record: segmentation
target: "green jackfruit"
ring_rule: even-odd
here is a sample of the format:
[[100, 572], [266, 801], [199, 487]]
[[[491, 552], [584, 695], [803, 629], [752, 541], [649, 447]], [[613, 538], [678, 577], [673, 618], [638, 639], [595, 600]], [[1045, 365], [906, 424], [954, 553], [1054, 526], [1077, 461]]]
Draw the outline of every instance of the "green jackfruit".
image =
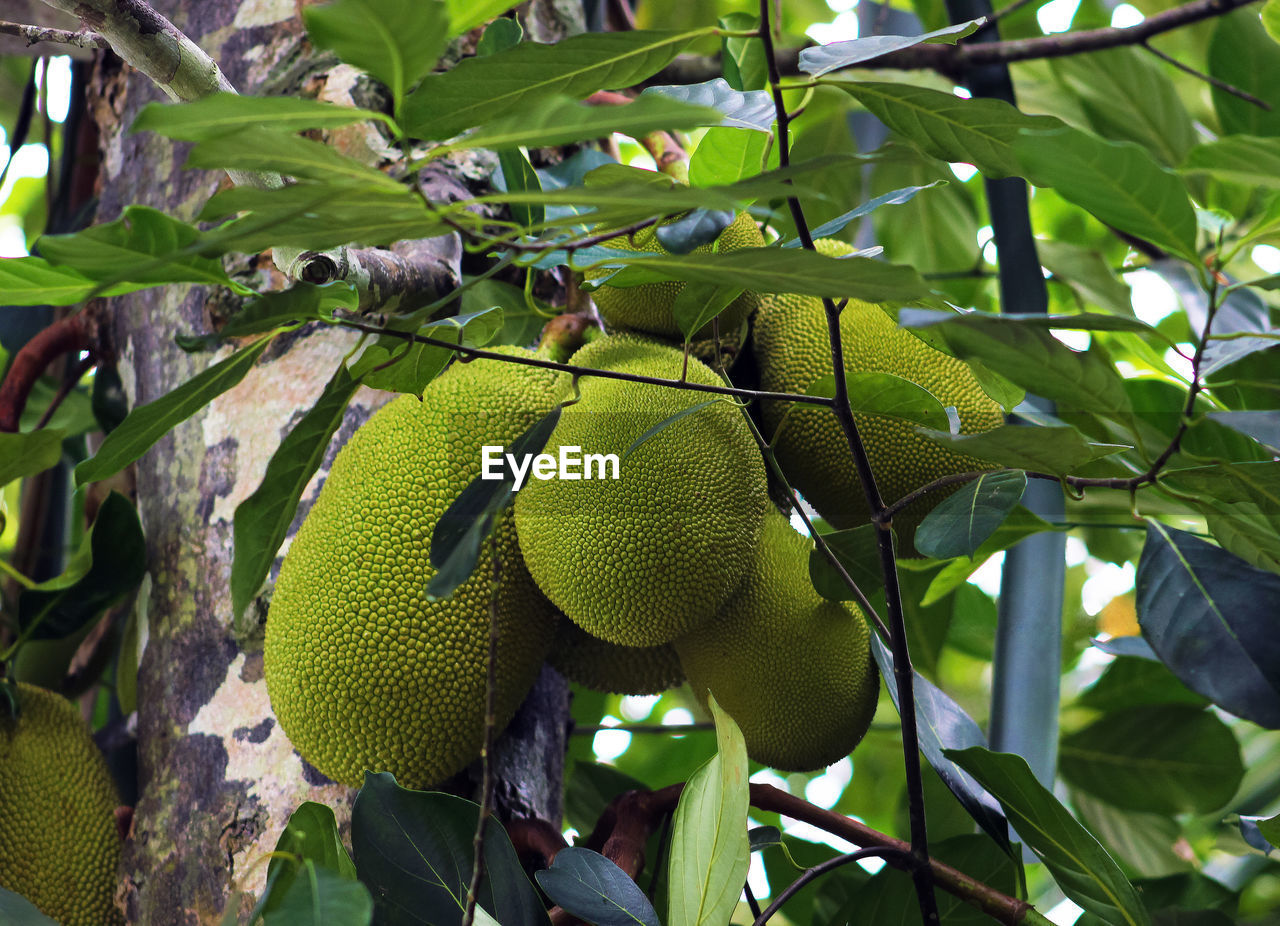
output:
[[[602, 318], [610, 328], [631, 330], [676, 340], [684, 339], [672, 313], [672, 307], [686, 284], [679, 281], [663, 281], [628, 287], [619, 287], [603, 284], [591, 294]], [[738, 214], [713, 243], [697, 247], [692, 253], [709, 253], [714, 249], [721, 252], [764, 246], [763, 236], [749, 213]], [[747, 291], [735, 298], [718, 318], [718, 327], [722, 338], [731, 337], [756, 308], [758, 299], [755, 293]], [[605, 242], [605, 247], [646, 252], [668, 253], [658, 240], [654, 226], [630, 235]], [[595, 280], [615, 272], [612, 267], [585, 271], [586, 280]], [[712, 338], [713, 328], [709, 322], [693, 335], [697, 339]]]
[[[526, 564], [539, 586], [563, 613], [591, 635], [618, 645], [645, 647], [662, 645], [712, 616], [741, 580], [768, 504], [763, 462], [740, 409], [722, 398], [691, 412], [714, 397], [704, 393], [588, 375], [579, 378], [580, 401], [567, 407], [545, 451], [558, 456], [561, 448], [577, 448], [580, 453], [618, 456], [618, 478], [533, 480], [518, 493], [514, 512]], [[686, 361], [679, 350], [634, 337], [615, 336], [594, 341], [573, 356], [577, 366], [678, 380]], [[688, 360], [688, 381], [718, 386], [722, 381], [699, 361]], [[682, 412], [690, 412], [665, 427], [622, 459], [629, 447], [651, 429]]]
[[755, 557], [742, 586], [715, 618], [674, 643], [694, 693], [706, 706], [708, 689], [741, 728], [750, 758], [786, 771], [809, 771], [827, 766], [851, 752], [865, 734], [874, 714], [878, 693], [878, 671], [870, 650], [870, 632], [859, 608], [819, 597], [810, 581], [808, 563], [812, 542], [795, 531], [785, 516], [773, 509], [767, 514]]
[[23, 683], [16, 684], [20, 712], [15, 719], [0, 709], [0, 887], [20, 894], [63, 926], [110, 926], [124, 921], [114, 904], [121, 845], [114, 814], [120, 802], [107, 766], [76, 706], [55, 693]]
[[657, 694], [681, 684], [685, 676], [674, 648], [671, 644], [649, 647], [620, 646], [592, 637], [567, 618], [561, 619], [547, 662], [567, 679], [592, 690], [627, 695], [646, 695]]
[[[850, 299], [842, 313], [840, 323], [846, 372], [880, 372], [893, 374], [923, 386], [945, 406], [956, 406], [962, 434], [988, 430], [1003, 424], [1003, 410], [983, 390], [970, 368], [962, 361], [933, 348], [910, 331], [898, 328], [893, 317], [876, 305]], [[792, 485], [835, 527], [845, 529], [869, 522], [870, 515], [844, 434], [830, 409], [766, 401], [762, 410], [766, 434], [774, 444], [777, 459]], [[821, 299], [797, 295], [763, 295], [752, 333], [762, 390], [802, 393], [817, 379], [833, 372], [827, 326]], [[854, 416], [882, 497], [888, 504], [941, 477], [955, 473], [994, 468], [994, 464], [947, 450], [915, 433], [912, 422], [883, 416]], [[920, 519], [956, 488], [932, 492], [899, 512], [892, 522], [903, 553], [914, 553], [913, 535]], [[819, 251], [832, 257], [853, 252], [852, 245], [824, 238], [816, 243]]]
[[[274, 712], [299, 754], [324, 774], [345, 784], [360, 785], [364, 769], [392, 772], [407, 787], [422, 788], [446, 779], [479, 755], [483, 734], [492, 560], [486, 550], [471, 577], [446, 600], [428, 601], [425, 587], [435, 571], [429, 564], [430, 543], [438, 518], [481, 470], [482, 445], [508, 446], [554, 405], [555, 373], [492, 359], [454, 365], [429, 385], [421, 399], [403, 395], [377, 412], [340, 451], [320, 494], [284, 560], [267, 621], [264, 672]], [[554, 631], [555, 613], [524, 569], [509, 512], [500, 522], [497, 547], [500, 565], [497, 719], [504, 727], [534, 682]], [[529, 351], [503, 349], [509, 353], [530, 357]]]

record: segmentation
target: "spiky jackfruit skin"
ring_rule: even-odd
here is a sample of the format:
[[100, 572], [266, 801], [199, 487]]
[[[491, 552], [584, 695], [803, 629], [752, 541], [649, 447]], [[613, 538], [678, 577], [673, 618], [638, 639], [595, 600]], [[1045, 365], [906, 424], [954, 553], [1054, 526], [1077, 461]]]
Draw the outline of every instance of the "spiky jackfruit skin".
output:
[[0, 708], [0, 887], [20, 894], [63, 926], [113, 926], [124, 920], [113, 904], [121, 845], [114, 816], [119, 799], [107, 766], [76, 706], [55, 693], [18, 682], [19, 715], [13, 718]]
[[870, 650], [869, 631], [859, 608], [821, 598], [811, 584], [808, 565], [812, 542], [795, 531], [786, 517], [772, 508], [766, 517], [756, 555], [745, 582], [714, 619], [674, 643], [694, 693], [706, 707], [708, 689], [741, 728], [750, 758], [769, 766], [788, 771], [810, 771], [827, 766], [851, 752], [870, 726], [878, 695], [878, 671]]
[[[421, 399], [404, 395], [380, 409], [340, 450], [320, 494], [284, 559], [269, 613], [265, 641], [265, 676], [274, 712], [298, 753], [326, 776], [349, 785], [360, 785], [364, 769], [392, 772], [405, 787], [425, 788], [454, 774], [479, 755], [483, 739], [486, 671], [493, 567], [487, 548], [471, 576], [446, 600], [428, 601], [425, 587], [435, 571], [428, 562], [432, 534], [442, 513], [481, 471], [481, 446], [508, 445], [554, 405], [556, 375], [542, 369], [483, 359], [453, 366], [429, 385]], [[497, 547], [500, 558], [496, 703], [499, 728], [507, 723], [535, 680], [554, 631], [555, 614], [525, 570], [509, 513], [500, 522]]]
[[[885, 372], [907, 379], [925, 388], [945, 406], [956, 406], [962, 434], [989, 430], [1003, 423], [1002, 409], [984, 391], [968, 365], [932, 347], [908, 330], [898, 328], [893, 317], [875, 305], [850, 299], [840, 318], [846, 372]], [[830, 409], [766, 401], [762, 410], [765, 432], [774, 443], [777, 460], [790, 481], [831, 524], [843, 530], [869, 521], [870, 514], [844, 433]], [[796, 295], [764, 295], [755, 320], [753, 340], [762, 390], [804, 393], [817, 378], [832, 373], [832, 364], [825, 312], [820, 298]], [[994, 468], [995, 464], [942, 448], [915, 433], [912, 422], [883, 416], [854, 415], [882, 498], [887, 504], [945, 475]], [[926, 514], [956, 488], [932, 492], [897, 514], [892, 522], [903, 554], [914, 555], [914, 530]], [[853, 252], [852, 245], [824, 238], [816, 243], [819, 251], [831, 257]]]
[[[683, 335], [672, 313], [672, 307], [685, 285], [682, 281], [664, 281], [629, 287], [616, 287], [605, 283], [591, 294], [602, 318], [610, 328], [637, 331], [670, 339], [683, 340]], [[763, 236], [749, 213], [738, 214], [713, 243], [697, 247], [692, 253], [710, 253], [713, 248], [721, 252], [764, 246]], [[722, 338], [731, 337], [756, 308], [759, 299], [754, 292], [746, 291], [730, 303], [718, 318], [718, 327]], [[612, 248], [667, 254], [657, 237], [653, 226], [629, 236], [610, 240], [603, 245]], [[586, 280], [594, 280], [615, 272], [611, 267], [585, 271]], [[713, 328], [709, 322], [693, 335], [697, 339], [712, 338]]]
[[[628, 448], [652, 427], [711, 398], [707, 393], [585, 375], [578, 379], [581, 399], [566, 408], [545, 452], [558, 455], [560, 447], [580, 446], [582, 454], [617, 454], [620, 479], [532, 480], [516, 495], [515, 516], [526, 564], [538, 585], [560, 610], [589, 634], [614, 644], [638, 647], [660, 646], [710, 618], [741, 580], [768, 504], [763, 462], [740, 409], [728, 401], [716, 401], [664, 427], [623, 459]], [[571, 358], [577, 366], [678, 380], [685, 363], [682, 351], [633, 336], [613, 336], [593, 341]], [[688, 360], [688, 381], [717, 386], [723, 382], [702, 363]]]
[[649, 647], [620, 646], [592, 637], [567, 618], [561, 618], [548, 658], [548, 663], [567, 679], [595, 691], [625, 695], [650, 695], [660, 693], [683, 683], [685, 676], [674, 648], [671, 644]]

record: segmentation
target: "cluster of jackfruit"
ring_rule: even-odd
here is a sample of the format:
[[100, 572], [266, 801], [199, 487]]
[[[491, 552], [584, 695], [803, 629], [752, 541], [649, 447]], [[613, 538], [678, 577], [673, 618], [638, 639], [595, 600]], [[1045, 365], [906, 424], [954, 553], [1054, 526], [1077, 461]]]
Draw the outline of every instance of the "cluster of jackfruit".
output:
[[[615, 287], [603, 279], [593, 295], [611, 330], [571, 355], [578, 376], [490, 359], [453, 365], [418, 397], [400, 397], [373, 416], [339, 454], [319, 497], [284, 560], [268, 620], [265, 661], [269, 693], [280, 723], [304, 759], [335, 780], [357, 784], [364, 768], [393, 771], [409, 787], [437, 784], [479, 755], [485, 724], [485, 684], [490, 623], [497, 622], [496, 723], [504, 726], [527, 692], [544, 658], [572, 681], [600, 690], [650, 695], [687, 680], [699, 700], [711, 693], [739, 724], [752, 758], [786, 771], [819, 769], [852, 751], [870, 724], [879, 689], [866, 620], [858, 608], [820, 598], [808, 578], [810, 543], [771, 502], [762, 455], [740, 404], [727, 396], [622, 378], [645, 377], [721, 386], [724, 378], [680, 348], [672, 310], [682, 283]], [[441, 514], [481, 471], [482, 446], [506, 447], [557, 404], [563, 410], [544, 452], [553, 461], [575, 453], [620, 460], [617, 477], [588, 471], [569, 478], [529, 478], [470, 579], [445, 601], [428, 599], [430, 541]], [[841, 320], [849, 369], [891, 372], [920, 383], [958, 411], [966, 431], [998, 425], [1001, 413], [964, 364], [925, 345], [876, 306], [852, 302]], [[868, 517], [844, 439], [828, 409], [764, 408], [764, 428], [793, 483], [829, 521], [843, 528]], [[820, 299], [745, 294], [726, 310], [732, 328], [755, 316], [752, 330], [763, 389], [801, 393], [832, 368]], [[981, 465], [937, 449], [895, 419], [859, 418], [885, 497], [894, 498], [944, 474]], [[719, 249], [759, 246], [764, 239], [744, 213], [720, 236]], [[660, 250], [652, 234], [618, 246]], [[823, 242], [824, 253], [839, 254], [848, 246]]]

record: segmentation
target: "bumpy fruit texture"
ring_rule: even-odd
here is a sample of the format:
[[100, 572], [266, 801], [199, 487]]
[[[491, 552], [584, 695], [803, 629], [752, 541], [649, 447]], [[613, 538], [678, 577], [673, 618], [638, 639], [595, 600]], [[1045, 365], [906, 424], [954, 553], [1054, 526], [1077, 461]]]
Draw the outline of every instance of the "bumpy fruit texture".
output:
[[[956, 406], [962, 434], [989, 430], [1004, 423], [1000, 405], [986, 394], [965, 362], [938, 351], [907, 330], [898, 328], [894, 319], [878, 306], [850, 299], [840, 318], [846, 372], [886, 372], [911, 381], [930, 391], [945, 406]], [[768, 401], [762, 406], [766, 434], [774, 441], [778, 461], [791, 482], [831, 524], [842, 529], [869, 522], [869, 512], [843, 431], [830, 410]], [[827, 326], [821, 299], [797, 295], [763, 295], [753, 330], [754, 347], [764, 391], [805, 392], [816, 379], [833, 372]], [[916, 434], [912, 422], [891, 417], [856, 415], [856, 420], [882, 498], [889, 503], [945, 475], [994, 468], [991, 463], [945, 449]], [[914, 530], [926, 514], [954, 489], [932, 492], [899, 513], [892, 522], [903, 554], [914, 554]], [[831, 257], [853, 252], [853, 247], [843, 242], [824, 238], [816, 243], [819, 251]]]
[[674, 643], [693, 691], [705, 707], [708, 689], [741, 728], [751, 759], [786, 771], [809, 771], [827, 766], [851, 752], [865, 734], [874, 714], [878, 693], [878, 672], [870, 650], [868, 628], [858, 608], [822, 599], [812, 587], [808, 566], [811, 542], [792, 528], [784, 514], [769, 510], [754, 561], [744, 584], [714, 619]]
[[[516, 496], [515, 517], [526, 564], [540, 588], [563, 613], [591, 635], [618, 645], [646, 647], [663, 645], [711, 617], [742, 579], [768, 503], [763, 462], [740, 409], [722, 398], [669, 424], [622, 459], [628, 448], [651, 428], [714, 397], [704, 393], [585, 375], [579, 379], [580, 401], [567, 407], [545, 451], [558, 456], [560, 447], [579, 447], [582, 454], [615, 454], [620, 458], [619, 479], [533, 480]], [[632, 336], [596, 340], [573, 356], [574, 365], [679, 380], [685, 362], [681, 351]], [[688, 381], [718, 385], [722, 381], [698, 360], [688, 360]]]
[[592, 637], [567, 618], [562, 618], [548, 657], [548, 663], [567, 679], [595, 691], [627, 695], [646, 695], [657, 694], [683, 683], [685, 676], [674, 648], [671, 644], [649, 647], [620, 646]]
[[[682, 281], [664, 281], [629, 287], [616, 287], [605, 283], [591, 294], [602, 317], [610, 328], [626, 329], [678, 340], [684, 337], [672, 313], [672, 308], [684, 285]], [[698, 247], [692, 253], [724, 252], [764, 246], [763, 236], [751, 216], [746, 212], [738, 214], [713, 243]], [[721, 337], [731, 337], [756, 308], [758, 299], [755, 293], [748, 291], [737, 297], [717, 319]], [[657, 238], [654, 228], [650, 227], [630, 236], [610, 240], [605, 247], [668, 254]], [[586, 270], [585, 279], [592, 280], [611, 274], [614, 269]], [[714, 331], [709, 322], [693, 335], [699, 339], [710, 338]]]
[[120, 801], [106, 764], [78, 710], [60, 695], [20, 682], [17, 687], [20, 713], [17, 717], [0, 716], [0, 887], [18, 893], [63, 926], [112, 926], [123, 921], [113, 902], [121, 846], [113, 813]]
[[[479, 755], [482, 744], [493, 565], [487, 548], [470, 578], [446, 600], [428, 601], [425, 587], [435, 572], [428, 560], [435, 523], [463, 488], [481, 473], [481, 445], [507, 446], [553, 406], [556, 377], [547, 371], [491, 359], [455, 365], [430, 384], [421, 399], [403, 395], [377, 412], [341, 449], [317, 500], [287, 554], [276, 587], [266, 630], [265, 675], [274, 712], [299, 754], [329, 778], [358, 786], [365, 769], [392, 772], [406, 787], [423, 788], [449, 777]], [[497, 720], [504, 727], [532, 685], [554, 632], [555, 613], [524, 569], [509, 513], [499, 527], [500, 589], [498, 596]]]

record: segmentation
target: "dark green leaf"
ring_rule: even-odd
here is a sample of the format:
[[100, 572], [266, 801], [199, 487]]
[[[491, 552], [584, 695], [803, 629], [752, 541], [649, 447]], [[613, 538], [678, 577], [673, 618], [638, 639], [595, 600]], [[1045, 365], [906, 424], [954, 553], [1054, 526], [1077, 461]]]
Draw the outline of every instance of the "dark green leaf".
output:
[[13, 480], [33, 475], [54, 466], [60, 460], [62, 453], [62, 440], [66, 435], [64, 431], [46, 428], [24, 433], [0, 433], [0, 486], [6, 485]]
[[1193, 706], [1163, 704], [1122, 708], [1105, 714], [1089, 726], [1062, 738], [1059, 756], [1060, 771], [1069, 783], [1121, 808], [1162, 814], [1207, 813], [1222, 808], [1234, 795], [1243, 775], [1239, 746], [1228, 727], [1213, 714]]
[[[707, 283], [685, 283], [672, 305], [672, 316], [688, 342], [742, 294], [742, 288], [719, 286]], [[734, 334], [721, 329], [721, 337]]]
[[74, 633], [134, 590], [146, 572], [147, 558], [146, 544], [136, 510], [131, 502], [117, 492], [112, 492], [102, 504], [78, 554], [61, 577], [34, 589], [26, 589], [19, 598], [18, 609], [19, 625], [24, 636], [35, 640], [64, 638]]
[[291, 96], [253, 97], [229, 93], [216, 93], [187, 102], [171, 104], [151, 103], [144, 106], [132, 124], [130, 132], [150, 131], [174, 139], [197, 141], [254, 128], [270, 129], [279, 132], [295, 132], [312, 129], [330, 129], [368, 120], [390, 121], [384, 114], [374, 111], [337, 105], [324, 101]]
[[799, 60], [799, 69], [816, 77], [893, 52], [925, 43], [938, 43], [953, 44], [974, 32], [986, 21], [983, 17], [919, 35], [910, 36], [890, 35], [873, 35], [801, 49]]
[[230, 581], [233, 615], [238, 618], [245, 611], [265, 580], [291, 524], [303, 492], [317, 470], [332, 437], [341, 423], [348, 403], [360, 384], [350, 375], [345, 366], [339, 366], [316, 402], [283, 440], [271, 458], [259, 487], [236, 508], [234, 519], [234, 552]]
[[1280, 842], [1280, 815], [1267, 818], [1260, 818], [1255, 822], [1261, 834], [1273, 847]]
[[687, 254], [702, 246], [712, 244], [735, 219], [735, 214], [729, 210], [717, 210], [697, 209], [672, 222], [661, 224], [654, 230], [655, 236], [665, 250], [673, 254]]
[[[854, 220], [870, 213], [882, 205], [907, 203], [920, 191], [937, 186], [945, 181], [936, 181], [922, 186], [912, 186], [894, 190], [876, 197], [812, 230], [810, 235], [814, 240], [836, 235]], [[797, 248], [801, 246], [800, 238], [794, 238], [783, 243], [783, 247]]]
[[758, 826], [749, 830], [748, 834], [750, 851], [754, 853], [776, 845], [780, 846], [784, 845], [781, 831], [775, 826]]
[[[960, 706], [938, 687], [913, 670], [916, 717], [920, 749], [934, 770], [972, 817], [998, 844], [1007, 849], [1009, 845], [1008, 824], [994, 797], [972, 776], [947, 756], [946, 751], [986, 745], [986, 739], [980, 727]], [[872, 652], [883, 678], [890, 681], [895, 677], [893, 655], [876, 634], [871, 635]], [[896, 685], [890, 682], [885, 685], [893, 702], [901, 713]]]
[[[73, 305], [87, 299], [99, 285], [98, 281], [69, 267], [55, 267], [42, 257], [19, 257], [0, 260], [0, 304], [7, 306]], [[105, 296], [118, 295], [156, 284], [115, 284], [99, 294]]]
[[984, 474], [965, 484], [931, 511], [916, 529], [915, 542], [917, 549], [924, 555], [941, 559], [964, 555], [972, 556], [995, 531], [1022, 497], [1027, 481], [1025, 473], [1017, 471]]
[[[947, 412], [938, 399], [921, 386], [893, 374], [878, 372], [847, 372], [845, 379], [851, 410], [856, 414], [891, 416], [935, 428], [944, 428], [948, 426]], [[814, 380], [805, 392], [811, 396], [834, 397], [834, 374], [826, 374]]]
[[668, 869], [668, 908], [665, 926], [721, 926], [728, 921], [742, 892], [750, 862], [747, 820], [749, 797], [747, 753], [740, 729], [709, 695], [709, 709], [716, 724], [717, 754], [695, 772], [682, 791], [673, 821]]
[[776, 117], [775, 107], [771, 95], [762, 90], [739, 91], [734, 89], [721, 77], [700, 84], [659, 86], [646, 88], [640, 96], [652, 95], [673, 100], [713, 108], [721, 114], [721, 121], [708, 123], [724, 127], [747, 129], [762, 133], [769, 133]]
[[1227, 552], [1189, 534], [1149, 520], [1146, 540], [1136, 573], [1136, 605], [1142, 633], [1165, 665], [1187, 686], [1232, 713], [1274, 730], [1280, 727], [1280, 638], [1274, 632], [1274, 615], [1280, 612], [1280, 576], [1255, 568]]
[[1109, 711], [1143, 706], [1172, 704], [1204, 707], [1208, 700], [1193, 692], [1175, 678], [1163, 664], [1151, 658], [1145, 659], [1121, 655], [1113, 661], [1096, 683], [1080, 694], [1078, 700], [1081, 705], [1100, 711]]
[[250, 302], [215, 333], [201, 336], [177, 336], [178, 343], [185, 351], [208, 349], [227, 339], [264, 333], [284, 325], [317, 319], [331, 320], [335, 308], [355, 309], [357, 304], [357, 295], [353, 286], [342, 281], [319, 286], [298, 282], [287, 289], [265, 293]]
[[741, 179], [759, 174], [762, 168], [770, 137], [755, 131], [738, 128], [713, 127], [706, 132], [691, 157], [689, 168], [689, 180], [691, 184], [702, 187], [733, 183]]
[[1187, 501], [1204, 515], [1210, 531], [1228, 551], [1256, 566], [1274, 572], [1280, 569], [1280, 468], [1270, 461], [1265, 462], [1220, 464], [1170, 472], [1164, 480], [1169, 487], [1185, 495]]
[[[445, 346], [410, 341], [387, 333], [365, 349], [352, 366], [352, 375], [371, 388], [416, 395], [421, 395], [426, 386], [442, 371], [455, 353]], [[489, 343], [503, 326], [503, 313], [500, 307], [487, 307], [466, 315], [450, 316], [420, 327], [415, 331], [418, 335], [465, 346], [480, 346]], [[413, 324], [410, 320], [403, 326], [410, 329]]]
[[[333, 811], [327, 805], [305, 800], [291, 815], [276, 844], [275, 851], [311, 861], [320, 867], [350, 879], [357, 877], [355, 867], [341, 841]], [[273, 857], [269, 863], [268, 876], [277, 868], [288, 868], [290, 860]], [[277, 889], [287, 888], [286, 877], [282, 876], [274, 882]], [[268, 903], [264, 909], [272, 909], [274, 904]]]
[[1257, 136], [1280, 136], [1280, 63], [1277, 59], [1275, 42], [1268, 36], [1255, 9], [1249, 7], [1225, 14], [1217, 19], [1208, 50], [1209, 74], [1232, 86], [1246, 91], [1268, 103], [1271, 109], [1266, 110], [1219, 87], [1211, 87], [1214, 107], [1219, 117], [1223, 134], [1241, 134]]
[[390, 89], [397, 111], [409, 88], [433, 67], [448, 43], [450, 37], [448, 8], [442, 0], [335, 0], [329, 3], [304, 7], [303, 14], [309, 39], [316, 47], [331, 50], [344, 62], [369, 73]]
[[134, 409], [118, 427], [108, 435], [95, 456], [79, 464], [75, 471], [76, 484], [81, 485], [107, 478], [139, 458], [162, 436], [198, 411], [215, 398], [239, 383], [273, 339], [275, 335], [268, 335], [205, 370], [160, 398]]
[[630, 87], [660, 70], [702, 33], [682, 33], [636, 30], [627, 32], [591, 33], [573, 36], [553, 45], [527, 42], [485, 57], [464, 59], [452, 70], [427, 76], [406, 100], [401, 116], [402, 125], [409, 136], [427, 139], [448, 139], [469, 128], [525, 110], [534, 103], [555, 96], [582, 99], [598, 90]]
[[[385, 926], [459, 926], [472, 871], [473, 843], [479, 809], [476, 804], [447, 794], [403, 789], [389, 773], [367, 773], [352, 809], [352, 841], [357, 873], [376, 899], [377, 921]], [[508, 837], [496, 823], [489, 823], [484, 844], [484, 867], [477, 904], [504, 926], [545, 926], [547, 919], [541, 903], [523, 871]]]
[[266, 911], [264, 918], [266, 926], [368, 926], [372, 921], [374, 906], [369, 890], [357, 880], [345, 878], [307, 859], [300, 866], [296, 877], [285, 890], [278, 906]]
[[558, 851], [551, 868], [536, 872], [536, 881], [550, 899], [569, 913], [588, 923], [603, 926], [660, 926], [656, 913], [639, 886], [613, 862], [596, 852], [584, 848], [568, 847]]
[[1107, 142], [1076, 129], [1062, 128], [1052, 131], [1024, 131], [1012, 145], [1028, 180], [1039, 187], [1054, 187], [1062, 197], [1094, 214], [1099, 220], [1190, 260], [1196, 260], [1196, 217], [1185, 186], [1177, 175], [1159, 165], [1146, 150], [1130, 142]]
[[[745, 38], [724, 36], [721, 46], [721, 62], [723, 74], [729, 85], [736, 91], [764, 90], [767, 80], [767, 62], [762, 41], [758, 38]], [[748, 13], [734, 12], [721, 16], [717, 23], [721, 29], [727, 31], [744, 32], [758, 29], [758, 18]]]
[[[525, 154], [518, 148], [506, 148], [498, 153], [505, 189], [523, 191], [529, 190], [538, 191], [542, 189], [538, 176]], [[544, 210], [540, 204], [512, 204], [511, 209], [512, 219], [522, 225], [528, 226], [542, 223], [544, 216]], [[503, 19], [497, 22], [514, 23], [514, 20]]]
[[1065, 475], [1092, 461], [1130, 448], [1123, 445], [1092, 443], [1073, 427], [1040, 427], [1017, 425], [1003, 425], [992, 430], [973, 434], [955, 434], [918, 428], [917, 433], [938, 444], [954, 451], [997, 463], [1007, 467]]
[[1145, 926], [1150, 920], [1135, 891], [1113, 860], [1096, 840], [1036, 779], [1022, 757], [973, 747], [962, 750], [947, 750], [946, 754], [983, 784], [1002, 804], [1012, 827], [1044, 862], [1065, 894], [1086, 911], [1115, 926]]
[[723, 253], [702, 253], [679, 256], [663, 255], [616, 259], [605, 264], [627, 266], [626, 270], [609, 278], [610, 286], [635, 285], [667, 279], [674, 279], [741, 287], [758, 292], [803, 294], [836, 298], [851, 297], [870, 302], [907, 301], [922, 297], [928, 288], [913, 268], [857, 257], [829, 258], [810, 251], [766, 247], [742, 249]]
[[[499, 18], [490, 23], [485, 29], [477, 45], [476, 54], [482, 56], [493, 54], [514, 47], [523, 39], [524, 30], [517, 18]], [[452, 0], [451, 6], [459, 0]]]
[[899, 311], [898, 318], [900, 326], [916, 329], [958, 322], [962, 319], [968, 319], [973, 324], [1010, 325], [1023, 328], [1077, 330], [1128, 331], [1157, 336], [1158, 331], [1137, 318], [1093, 313], [1064, 314], [1008, 313], [993, 314], [970, 312], [959, 314], [945, 310], [908, 308]]
[[[1178, 822], [1172, 816], [1121, 809], [1080, 789], [1070, 788], [1068, 792], [1070, 803], [1078, 818], [1120, 864], [1127, 867], [1127, 873], [1146, 877], [1159, 877], [1189, 870], [1190, 863], [1176, 854], [1182, 832]], [[1149, 912], [1154, 908], [1145, 894], [1141, 897]]]
[[523, 345], [534, 341], [547, 319], [542, 316], [526, 301], [524, 291], [520, 288], [496, 279], [475, 280], [465, 279], [468, 284], [461, 294], [462, 299], [460, 312], [465, 315], [474, 315], [486, 309], [497, 308], [501, 310], [504, 328], [495, 336], [496, 343]]
[[10, 926], [60, 926], [55, 921], [42, 913], [29, 901], [20, 895], [0, 886], [0, 920]]
[[1208, 413], [1206, 417], [1219, 422], [1258, 441], [1274, 451], [1280, 453], [1280, 411], [1220, 411]]
[[[883, 587], [883, 576], [879, 557], [876, 527], [870, 523], [854, 528], [826, 534], [822, 537], [849, 575], [869, 598]], [[812, 584], [822, 597], [835, 601], [851, 601], [857, 598], [823, 553], [815, 547], [809, 554], [809, 573]]]
[[935, 574], [920, 604], [926, 606], [941, 599], [961, 585], [994, 553], [1007, 549], [1030, 536], [1046, 531], [1065, 531], [1065, 526], [1051, 524], [1022, 506], [1016, 506], [1006, 519], [987, 540], [981, 545], [972, 558], [962, 557], [953, 560]]
[[[1049, 239], [1037, 239], [1036, 244], [1037, 252], [1044, 267], [1052, 273], [1054, 279], [1069, 286], [1085, 304], [1094, 305], [1116, 316], [1131, 317], [1133, 313], [1130, 288], [1118, 278], [1108, 262], [1099, 252], [1071, 242]], [[1145, 327], [1132, 329], [1147, 333], [1153, 333]], [[1085, 315], [1091, 322], [1100, 317], [1092, 315]], [[1068, 316], [1065, 320], [1070, 325]]]
[[831, 81], [837, 86], [851, 94], [874, 115], [924, 153], [944, 161], [972, 163], [988, 178], [1022, 175], [1022, 166], [1012, 150], [1020, 129], [1051, 129], [1062, 124], [1054, 117], [1025, 115], [1004, 101], [992, 99], [962, 99], [952, 94], [909, 84]]
[[[509, 466], [503, 465], [500, 479], [487, 479], [482, 475], [468, 484], [438, 520], [432, 537], [430, 562], [438, 570], [428, 583], [427, 594], [430, 598], [446, 598], [471, 575], [480, 556], [482, 544], [489, 534], [497, 518], [509, 504], [518, 488], [515, 484], [516, 477]], [[523, 433], [505, 452], [519, 460], [535, 456], [543, 450], [558, 422], [563, 407], [558, 405]]]
[[607, 806], [616, 797], [628, 791], [646, 788], [645, 784], [611, 766], [593, 762], [577, 761], [568, 775], [565, 793], [565, 817], [568, 824], [582, 833], [589, 833], [594, 827]]
[[234, 169], [253, 172], [277, 172], [300, 179], [347, 182], [370, 188], [399, 192], [403, 187], [388, 175], [340, 152], [335, 148], [317, 141], [274, 129], [253, 127], [241, 129], [232, 135], [220, 135], [208, 138], [196, 144], [187, 156], [187, 167]]

